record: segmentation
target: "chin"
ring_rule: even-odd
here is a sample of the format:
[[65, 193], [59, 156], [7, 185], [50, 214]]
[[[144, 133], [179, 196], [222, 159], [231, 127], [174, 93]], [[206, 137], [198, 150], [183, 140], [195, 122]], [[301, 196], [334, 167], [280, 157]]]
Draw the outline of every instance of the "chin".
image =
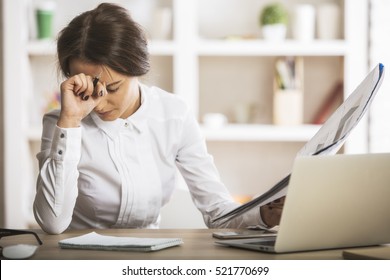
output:
[[101, 119], [104, 121], [113, 121], [119, 118], [118, 117], [118, 116], [112, 112], [108, 112], [110, 113], [102, 114], [97, 113], [99, 114], [97, 114], [100, 118]]
[[104, 121], [113, 121], [119, 118], [117, 117], [101, 117], [103, 116], [99, 117]]

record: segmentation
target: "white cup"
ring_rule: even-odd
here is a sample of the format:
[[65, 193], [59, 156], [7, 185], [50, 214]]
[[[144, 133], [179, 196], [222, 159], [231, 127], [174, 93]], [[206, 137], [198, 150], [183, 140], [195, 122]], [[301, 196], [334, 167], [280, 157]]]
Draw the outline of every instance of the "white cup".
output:
[[316, 23], [315, 17], [316, 12], [314, 6], [309, 4], [300, 4], [295, 7], [294, 11], [293, 24], [293, 28], [292, 30], [294, 39], [302, 41], [309, 41], [314, 39], [315, 35], [315, 21]]
[[323, 3], [318, 6], [317, 11], [317, 34], [319, 39], [326, 40], [330, 40], [339, 39], [340, 37], [341, 14], [340, 9], [338, 5], [333, 3]]

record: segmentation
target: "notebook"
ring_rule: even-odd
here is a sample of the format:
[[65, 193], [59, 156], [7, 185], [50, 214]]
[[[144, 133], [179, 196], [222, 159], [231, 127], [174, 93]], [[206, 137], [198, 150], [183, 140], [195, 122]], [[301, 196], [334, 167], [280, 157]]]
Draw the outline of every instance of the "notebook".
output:
[[365, 248], [359, 248], [344, 250], [342, 255], [344, 259], [350, 259], [371, 260], [390, 260], [390, 245], [386, 246], [380, 246]]
[[285, 203], [278, 231], [276, 238], [263, 238], [217, 241], [218, 244], [254, 250], [279, 253], [363, 246], [369, 246], [390, 243], [390, 174], [389, 170], [390, 162], [390, 153], [376, 153], [378, 154], [302, 156], [295, 159]]
[[103, 250], [130, 251], [155, 251], [163, 249], [170, 247], [177, 246], [183, 243], [182, 238], [144, 238], [126, 237], [122, 237], [102, 235], [95, 232], [93, 232], [80, 236], [66, 239], [59, 241], [59, 247], [66, 249], [80, 249]]

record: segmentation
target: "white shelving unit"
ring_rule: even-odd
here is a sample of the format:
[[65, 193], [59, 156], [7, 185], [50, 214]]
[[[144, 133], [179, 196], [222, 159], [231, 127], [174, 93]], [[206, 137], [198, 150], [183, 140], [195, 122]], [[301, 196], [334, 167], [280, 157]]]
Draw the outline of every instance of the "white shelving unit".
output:
[[[326, 2], [337, 3], [342, 11], [341, 38], [329, 41], [315, 40], [311, 42], [299, 42], [289, 37], [283, 42], [268, 42], [261, 39], [257, 22], [258, 12], [269, 0], [142, 0], [115, 1], [130, 8], [143, 2], [152, 3], [151, 7], [166, 6], [171, 7], [173, 19], [171, 40], [150, 40], [152, 71], [143, 81], [148, 84], [154, 84], [183, 97], [192, 108], [200, 123], [210, 151], [214, 158], [223, 180], [231, 192], [238, 197], [262, 193], [289, 170], [295, 154], [318, 130], [319, 126], [309, 122], [335, 81], [343, 80], [345, 94], [349, 94], [367, 73], [367, 18], [368, 0], [309, 0], [305, 2], [315, 5]], [[13, 93], [6, 96], [5, 106], [13, 106], [5, 112], [6, 126], [6, 209], [5, 218], [7, 227], [26, 227], [31, 221], [30, 207], [37, 169], [34, 155], [39, 147], [41, 128], [38, 121], [43, 113], [39, 102], [33, 103], [45, 92], [53, 92], [58, 86], [54, 61], [56, 48], [54, 41], [25, 40], [29, 23], [19, 21], [25, 18], [26, 1], [14, 0], [4, 5], [6, 28], [19, 28], [20, 33], [14, 29], [5, 33], [6, 71], [6, 93]], [[272, 111], [273, 71], [275, 59], [281, 56], [302, 56], [305, 65], [304, 102], [304, 124], [297, 126], [276, 126], [272, 124]], [[99, 1], [93, 0], [83, 1], [82, 5], [75, 8], [65, 0], [57, 0], [58, 9], [56, 21], [57, 31], [81, 10], [93, 8]], [[367, 148], [366, 130], [367, 125], [364, 121], [350, 137], [344, 149], [346, 153], [364, 152]], [[240, 102], [257, 105], [257, 118], [246, 123], [236, 123], [233, 114], [234, 106]], [[204, 113], [224, 113], [229, 119], [228, 125], [218, 128], [211, 128], [201, 124]], [[233, 40], [221, 39], [228, 32], [244, 35], [248, 32], [254, 33], [254, 39]], [[291, 12], [299, 0], [283, 1]], [[21, 95], [14, 94], [13, 84], [20, 85], [22, 76]], [[22, 205], [20, 210], [14, 210], [17, 204]], [[9, 73], [18, 73], [17, 78]], [[39, 0], [31, 0], [34, 5]], [[21, 178], [20, 173], [28, 175]]]
[[347, 44], [342, 40], [327, 41], [323, 42], [318, 41], [308, 42], [304, 44], [287, 38], [283, 43], [277, 43], [267, 42], [263, 40], [252, 40], [232, 41], [210, 40], [200, 40], [197, 50], [199, 55], [218, 56], [298, 56], [344, 56], [347, 52]]
[[319, 130], [319, 125], [286, 126], [260, 125], [232, 124], [225, 127], [216, 128], [203, 126], [202, 129], [205, 136], [208, 141], [243, 141], [247, 142], [251, 141], [260, 142], [306, 142]]

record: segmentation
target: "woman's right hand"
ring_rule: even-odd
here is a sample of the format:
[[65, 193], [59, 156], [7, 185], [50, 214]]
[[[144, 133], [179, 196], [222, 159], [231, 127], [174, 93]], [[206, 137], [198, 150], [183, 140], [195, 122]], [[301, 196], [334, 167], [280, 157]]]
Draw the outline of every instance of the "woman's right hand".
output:
[[58, 126], [64, 128], [75, 127], [79, 127], [82, 119], [88, 115], [101, 101], [103, 96], [106, 94], [105, 85], [99, 82], [98, 82], [94, 89], [93, 81], [93, 77], [81, 73], [73, 76], [62, 82], [60, 89], [61, 91], [61, 111], [59, 119], [57, 123]]

